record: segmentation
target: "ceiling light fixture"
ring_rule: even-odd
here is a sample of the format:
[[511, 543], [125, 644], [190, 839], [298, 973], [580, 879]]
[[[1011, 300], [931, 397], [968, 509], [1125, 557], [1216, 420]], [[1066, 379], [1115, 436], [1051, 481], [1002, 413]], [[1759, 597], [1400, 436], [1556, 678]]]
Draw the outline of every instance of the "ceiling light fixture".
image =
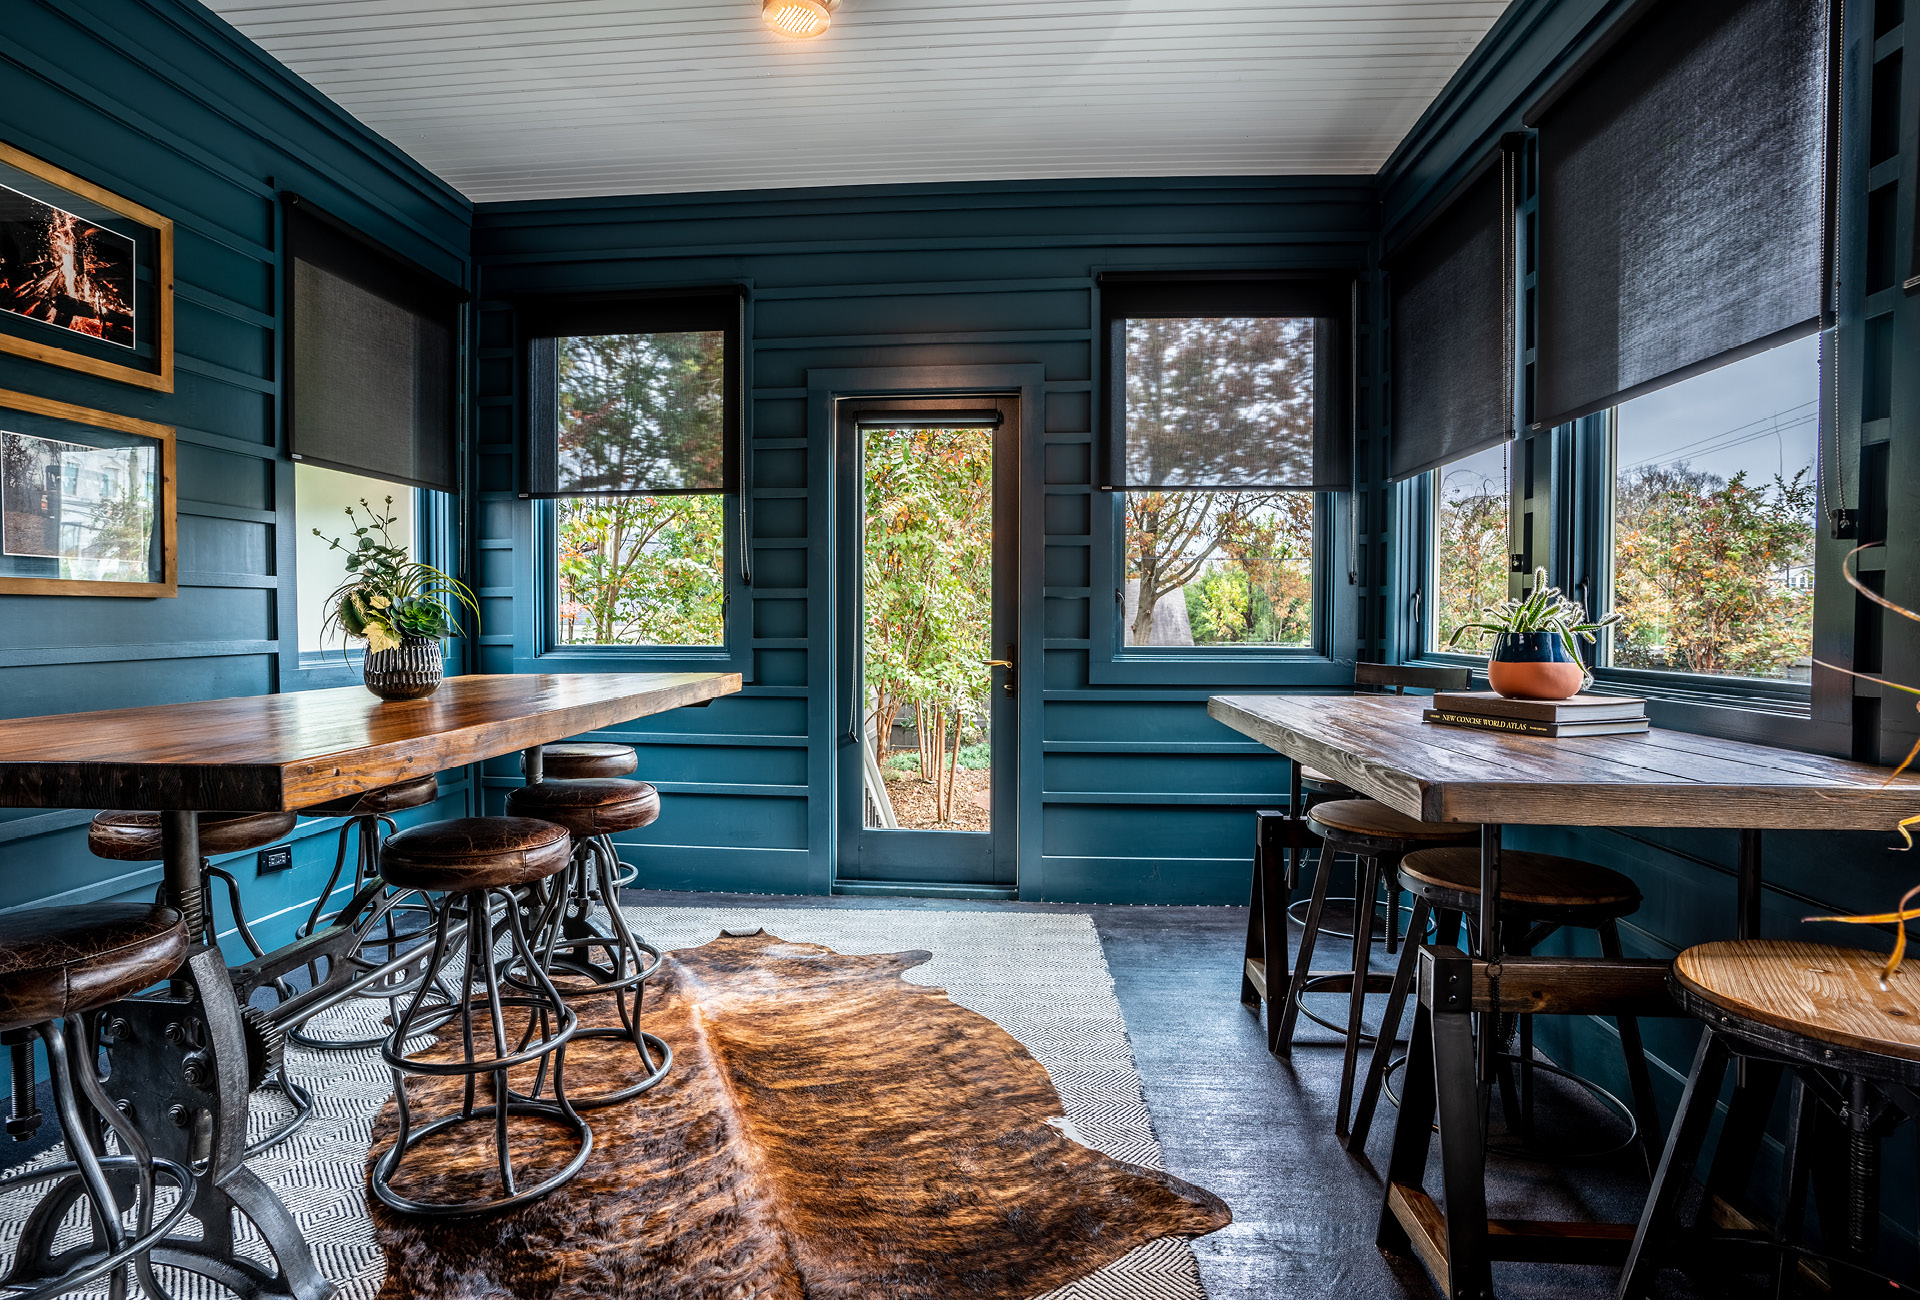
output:
[[816, 37], [824, 33], [829, 27], [833, 10], [837, 9], [840, 0], [763, 0], [763, 18], [767, 25], [780, 35], [801, 39]]

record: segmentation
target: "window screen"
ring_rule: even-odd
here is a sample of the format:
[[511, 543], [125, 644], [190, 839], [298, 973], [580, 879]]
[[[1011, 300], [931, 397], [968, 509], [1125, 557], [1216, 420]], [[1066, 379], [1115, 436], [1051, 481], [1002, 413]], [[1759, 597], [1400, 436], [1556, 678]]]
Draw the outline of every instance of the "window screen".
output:
[[1391, 477], [1403, 479], [1511, 440], [1515, 434], [1511, 375], [1510, 242], [1512, 211], [1505, 154], [1459, 195], [1429, 225], [1388, 259], [1391, 306]]
[[1110, 484], [1129, 490], [1196, 491], [1214, 489], [1335, 490], [1347, 487], [1351, 431], [1348, 416], [1351, 283], [1318, 281], [1116, 282], [1102, 279], [1102, 296], [1108, 336]]
[[739, 341], [744, 298], [732, 291], [668, 299], [551, 301], [523, 306], [521, 317], [527, 344], [530, 441], [525, 496], [540, 498], [726, 493], [735, 490], [739, 405]]
[[455, 332], [462, 291], [346, 233], [304, 201], [290, 198], [287, 216], [289, 303], [291, 322], [289, 377], [290, 455], [295, 459], [410, 486], [446, 491], [456, 488], [455, 411]]
[[1669, 0], [1658, 5], [1532, 118], [1540, 131], [1540, 250], [1536, 428], [1555, 425], [1815, 329], [1821, 312], [1828, 43], [1827, 0]]

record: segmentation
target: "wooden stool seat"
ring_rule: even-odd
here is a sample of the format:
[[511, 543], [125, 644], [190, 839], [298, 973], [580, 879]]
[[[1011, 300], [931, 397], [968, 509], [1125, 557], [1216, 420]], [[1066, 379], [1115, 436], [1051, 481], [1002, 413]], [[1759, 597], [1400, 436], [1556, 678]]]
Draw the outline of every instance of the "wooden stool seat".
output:
[[95, 1010], [170, 977], [187, 955], [188, 938], [180, 913], [168, 907], [140, 903], [110, 902], [86, 905], [27, 910], [0, 916], [0, 1031], [15, 1030]]
[[397, 888], [439, 891], [470, 891], [526, 885], [564, 871], [572, 855], [571, 838], [565, 827], [544, 821], [511, 816], [452, 819], [409, 828], [389, 837], [382, 849], [380, 868], [382, 877]]
[[[548, 780], [573, 780], [625, 776], [637, 770], [638, 762], [635, 749], [630, 745], [602, 742], [570, 742], [544, 746], [542, 750], [542, 775]], [[525, 772], [524, 754], [521, 760], [521, 771]]]
[[1314, 794], [1337, 799], [1363, 798], [1344, 782], [1317, 769], [1303, 765], [1301, 769], [1301, 781], [1304, 789]]
[[[1548, 854], [1504, 849], [1500, 856], [1500, 899], [1502, 908], [1530, 918], [1569, 921], [1632, 914], [1643, 900], [1639, 889], [1629, 877], [1594, 863]], [[1478, 912], [1480, 856], [1478, 849], [1459, 847], [1422, 849], [1402, 859], [1399, 869], [1402, 886], [1425, 897], [1431, 906], [1455, 911]]]
[[1308, 812], [1308, 818], [1324, 837], [1329, 832], [1341, 835], [1424, 844], [1471, 841], [1478, 839], [1480, 827], [1469, 823], [1428, 822], [1409, 817], [1375, 800], [1358, 798], [1315, 804]]
[[632, 780], [611, 778], [576, 780], [550, 780], [512, 790], [505, 806], [509, 816], [536, 818], [561, 825], [580, 838], [590, 838], [642, 828], [657, 819], [661, 805], [654, 786]]
[[439, 798], [437, 775], [429, 775], [366, 791], [301, 810], [301, 815], [312, 817], [346, 817], [383, 816], [414, 808], [431, 805]]
[[1725, 1014], [1816, 1041], [1855, 1051], [1920, 1062], [1920, 969], [1906, 963], [1893, 975], [1886, 992], [1878, 988], [1885, 956], [1868, 950], [1786, 940], [1748, 940], [1707, 943], [1686, 949], [1673, 963], [1673, 982]]
[[[200, 851], [209, 856], [263, 847], [293, 831], [299, 816], [293, 812], [201, 812], [198, 818]], [[95, 856], [115, 860], [146, 861], [162, 858], [161, 813], [150, 811], [105, 811], [96, 815], [89, 826], [88, 847]]]

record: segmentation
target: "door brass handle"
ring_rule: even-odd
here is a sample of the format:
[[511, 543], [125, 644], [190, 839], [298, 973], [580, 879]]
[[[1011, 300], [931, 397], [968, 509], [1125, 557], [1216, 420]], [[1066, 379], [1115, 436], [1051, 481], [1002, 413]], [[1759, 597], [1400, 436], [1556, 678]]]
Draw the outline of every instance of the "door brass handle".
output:
[[1011, 660], [1005, 660], [991, 659], [982, 662], [987, 666], [1012, 668], [1014, 666]]

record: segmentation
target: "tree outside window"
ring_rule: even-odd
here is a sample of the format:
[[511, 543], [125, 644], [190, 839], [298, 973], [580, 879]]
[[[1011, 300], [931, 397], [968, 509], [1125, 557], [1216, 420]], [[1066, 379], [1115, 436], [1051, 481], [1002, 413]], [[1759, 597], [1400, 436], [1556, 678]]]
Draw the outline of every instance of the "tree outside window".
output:
[[[709, 494], [655, 494], [564, 497], [557, 501], [557, 627], [559, 644], [716, 646], [724, 643], [725, 557], [724, 496]], [[724, 443], [724, 335], [720, 330], [565, 337], [557, 340], [558, 441], [565, 480], [578, 488], [613, 490], [631, 483], [718, 482]]]
[[1161, 490], [1130, 490], [1125, 497], [1123, 644], [1138, 646], [1227, 645], [1308, 646], [1312, 641], [1314, 499], [1312, 492], [1265, 489], [1211, 490], [1232, 485], [1312, 481], [1314, 319], [1302, 317], [1131, 317], [1125, 324], [1126, 449], [1128, 482], [1169, 485]]
[[1443, 465], [1436, 472], [1433, 520], [1433, 611], [1427, 622], [1430, 649], [1442, 649], [1454, 630], [1486, 608], [1505, 599], [1508, 593], [1509, 511], [1508, 459], [1511, 445], [1505, 443]]
[[1806, 681], [1811, 669], [1814, 545], [1816, 538], [1815, 457], [1819, 375], [1817, 341], [1809, 337], [1690, 379], [1616, 408], [1614, 421], [1612, 608], [1625, 616], [1612, 633], [1610, 663], [1618, 667]]

